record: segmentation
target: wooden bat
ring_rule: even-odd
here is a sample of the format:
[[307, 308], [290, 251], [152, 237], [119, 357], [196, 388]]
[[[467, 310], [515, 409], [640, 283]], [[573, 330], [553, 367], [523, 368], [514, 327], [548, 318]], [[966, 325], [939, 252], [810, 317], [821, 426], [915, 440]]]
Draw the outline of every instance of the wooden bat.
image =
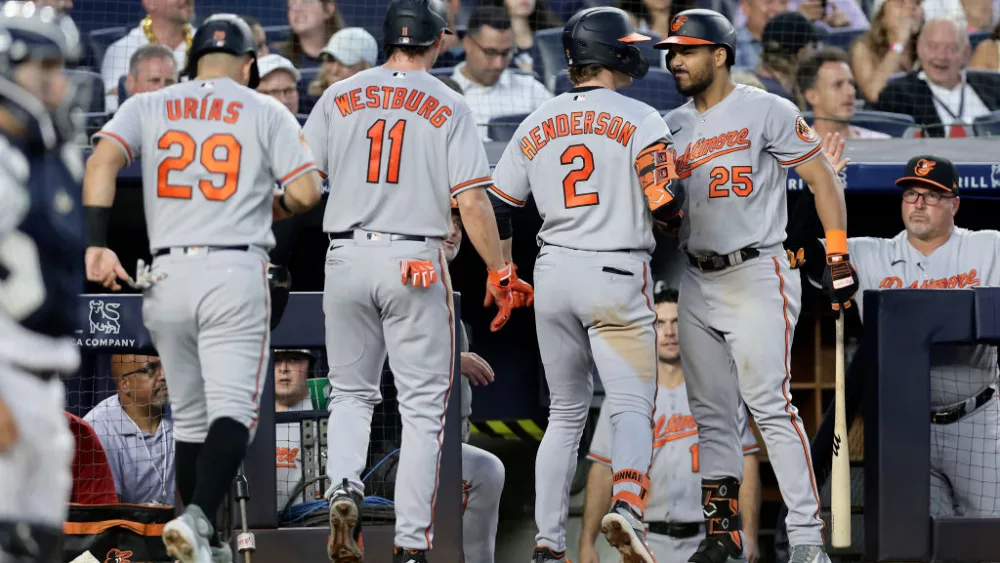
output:
[[831, 484], [832, 547], [846, 548], [851, 546], [851, 488], [848, 435], [846, 420], [845, 363], [844, 348], [844, 310], [838, 314], [836, 322], [835, 426], [834, 430]]

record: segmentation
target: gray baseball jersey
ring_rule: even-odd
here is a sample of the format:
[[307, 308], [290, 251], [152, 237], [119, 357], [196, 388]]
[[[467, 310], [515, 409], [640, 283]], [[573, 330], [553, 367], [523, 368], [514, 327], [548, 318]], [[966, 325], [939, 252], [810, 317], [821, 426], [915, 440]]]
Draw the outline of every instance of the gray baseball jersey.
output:
[[297, 122], [284, 106], [271, 97], [262, 95], [227, 78], [186, 81], [160, 90], [130, 97], [95, 136], [112, 140], [120, 146], [130, 163], [141, 158], [144, 204], [151, 249], [187, 246], [229, 246], [247, 244], [269, 249], [275, 244], [271, 230], [272, 196], [276, 180], [284, 184], [315, 168], [315, 162], [303, 139]]
[[539, 245], [548, 244], [579, 250], [602, 251], [627, 250], [653, 250], [655, 243], [652, 231], [652, 217], [637, 174], [623, 175], [624, 170], [634, 170], [635, 161], [641, 151], [657, 141], [671, 142], [670, 134], [658, 112], [648, 105], [606, 89], [585, 89], [564, 93], [546, 102], [521, 123], [497, 164], [493, 176], [493, 193], [513, 206], [522, 207], [532, 194], [543, 223], [537, 236]]
[[409, 235], [445, 238], [450, 231], [450, 199], [464, 190], [489, 185], [489, 164], [472, 112], [462, 97], [428, 72], [404, 72], [375, 67], [335, 84], [322, 95], [303, 128], [306, 140], [313, 149], [321, 172], [329, 176], [330, 191], [323, 222], [324, 232], [343, 232], [358, 228]]
[[675, 142], [677, 172], [686, 189], [685, 216], [679, 234], [680, 249], [696, 255], [728, 254], [746, 247], [764, 248], [784, 242], [787, 219], [786, 188], [787, 168], [797, 166], [821, 154], [820, 140], [789, 101], [754, 87], [738, 85], [730, 95], [704, 113], [699, 113], [691, 101], [667, 114], [665, 118]]

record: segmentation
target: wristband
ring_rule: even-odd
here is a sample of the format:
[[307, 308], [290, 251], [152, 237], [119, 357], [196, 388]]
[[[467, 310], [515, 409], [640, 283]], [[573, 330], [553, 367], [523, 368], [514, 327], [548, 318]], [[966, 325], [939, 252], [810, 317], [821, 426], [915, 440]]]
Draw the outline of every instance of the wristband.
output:
[[85, 242], [87, 247], [99, 247], [104, 248], [108, 247], [107, 240], [107, 234], [111, 213], [111, 207], [84, 206], [85, 226]]
[[897, 54], [903, 54], [905, 48], [902, 43], [890, 43], [889, 50]]
[[291, 214], [295, 214], [294, 213], [287, 205], [285, 199], [285, 195], [286, 194], [282, 193], [278, 200], [278, 203], [281, 208], [285, 211]]
[[847, 254], [848, 252], [848, 248], [846, 231], [837, 229], [835, 230], [830, 230], [825, 232], [826, 240], [826, 255]]

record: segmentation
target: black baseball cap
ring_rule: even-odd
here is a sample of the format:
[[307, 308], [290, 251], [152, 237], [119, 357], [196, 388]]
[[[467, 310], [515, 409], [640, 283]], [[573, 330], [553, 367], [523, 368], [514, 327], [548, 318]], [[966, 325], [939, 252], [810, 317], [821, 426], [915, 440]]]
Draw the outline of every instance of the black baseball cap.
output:
[[937, 189], [958, 195], [958, 172], [956, 166], [949, 160], [945, 158], [931, 155], [924, 155], [911, 158], [907, 163], [903, 176], [896, 180], [895, 184], [905, 188], [917, 186]]
[[796, 55], [800, 49], [813, 42], [821, 41], [825, 34], [818, 28], [804, 15], [798, 12], [784, 12], [776, 15], [767, 22], [761, 36], [761, 41], [766, 50], [792, 56]]

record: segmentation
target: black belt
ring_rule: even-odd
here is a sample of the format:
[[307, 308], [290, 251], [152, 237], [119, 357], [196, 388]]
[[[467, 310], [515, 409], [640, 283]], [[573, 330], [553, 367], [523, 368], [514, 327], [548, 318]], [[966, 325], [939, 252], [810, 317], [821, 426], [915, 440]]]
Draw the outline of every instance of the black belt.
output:
[[[387, 236], [390, 241], [410, 241], [423, 242], [427, 241], [427, 237], [423, 236], [398, 234], [375, 232], [367, 231], [362, 231], [365, 235], [366, 240], [380, 240], [383, 236]], [[354, 239], [355, 231], [345, 231], [347, 232], [329, 233], [328, 234], [330, 240], [341, 239]]]
[[931, 411], [931, 424], [950, 424], [959, 420], [982, 406], [994, 395], [995, 391], [994, 387], [988, 387], [974, 397], [974, 406], [971, 409], [966, 406], [973, 401], [966, 401], [954, 407], [945, 410]]
[[689, 262], [700, 270], [707, 272], [719, 271], [741, 263], [748, 260], [758, 257], [761, 252], [757, 249], [748, 247], [726, 255], [720, 255], [716, 254], [705, 256], [697, 256], [688, 254]]
[[[242, 245], [240, 246], [197, 246], [175, 247], [183, 249], [184, 254], [191, 254], [203, 250], [208, 250], [209, 252], [224, 251], [248, 251], [251, 247], [248, 245]], [[153, 252], [153, 256], [157, 257], [170, 254], [172, 249], [168, 247], [156, 250]]]
[[688, 538], [697, 536], [702, 533], [702, 523], [652, 522], [648, 522], [648, 533], [670, 536], [676, 538]]

